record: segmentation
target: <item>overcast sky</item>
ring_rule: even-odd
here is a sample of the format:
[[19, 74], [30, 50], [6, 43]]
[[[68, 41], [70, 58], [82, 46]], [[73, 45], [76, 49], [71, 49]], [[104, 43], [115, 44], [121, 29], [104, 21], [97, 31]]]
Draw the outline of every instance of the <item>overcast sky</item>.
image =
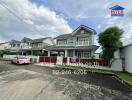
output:
[[[12, 39], [16, 39], [21, 40], [23, 37], [36, 38], [48, 36], [54, 37], [60, 34], [69, 33], [73, 31], [75, 29], [81, 24], [87, 25], [88, 26], [96, 30], [98, 34], [104, 30], [108, 27], [113, 26], [119, 26], [119, 27], [124, 29], [124, 33], [122, 37], [124, 41], [129, 42], [131, 42], [132, 38], [132, 8], [131, 3], [132, 5], [132, 0], [98, 0], [100, 1], [94, 0], [0, 0], [0, 42], [9, 41]], [[125, 15], [122, 17], [111, 17], [110, 14], [110, 8], [115, 5], [119, 5], [125, 8]]]

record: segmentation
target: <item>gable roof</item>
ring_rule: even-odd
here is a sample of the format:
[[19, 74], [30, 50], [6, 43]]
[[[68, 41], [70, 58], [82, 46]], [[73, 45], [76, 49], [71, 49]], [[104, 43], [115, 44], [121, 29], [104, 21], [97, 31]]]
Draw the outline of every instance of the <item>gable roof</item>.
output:
[[5, 44], [10, 42], [3, 42], [1, 43], [0, 44], [0, 45]]
[[83, 28], [93, 33], [94, 34], [96, 34], [96, 31], [93, 29], [84, 25], [81, 25], [71, 33], [69, 34], [63, 34], [56, 37], [53, 39], [64, 39], [69, 38], [74, 36], [74, 34], [82, 28]]
[[27, 41], [32, 41], [32, 39], [25, 37], [21, 40], [22, 42]]
[[80, 25], [79, 27], [72, 32], [72, 34], [76, 33], [78, 31], [82, 28], [87, 30], [88, 31], [93, 32], [91, 33], [96, 34], [96, 31], [93, 29], [85, 25]]
[[35, 39], [33, 40], [34, 44], [36, 42], [43, 42], [43, 40], [45, 40], [49, 38], [52, 38], [50, 37], [44, 37], [46, 38], [41, 38]]
[[126, 9], [118, 5], [117, 5], [112, 7], [109, 9], [114, 10], [121, 10]]
[[16, 43], [20, 43], [20, 41], [16, 40], [12, 40], [11, 39], [10, 44]]

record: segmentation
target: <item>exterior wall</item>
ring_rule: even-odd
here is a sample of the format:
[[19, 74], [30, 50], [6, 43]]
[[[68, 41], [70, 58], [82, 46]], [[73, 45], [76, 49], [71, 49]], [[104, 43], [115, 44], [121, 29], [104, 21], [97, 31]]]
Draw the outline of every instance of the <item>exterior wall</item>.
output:
[[[80, 29], [78, 32], [74, 33], [72, 33], [73, 35], [73, 37], [69, 37], [65, 39], [60, 39], [56, 40], [57, 47], [58, 46], [85, 46], [94, 45], [94, 37], [95, 35], [91, 32], [88, 31], [84, 29]], [[82, 30], [83, 32], [84, 33], [81, 32]]]
[[112, 64], [111, 66], [111, 70], [118, 71], [122, 71], [122, 61], [119, 57], [118, 59], [115, 59]]
[[21, 43], [16, 43], [9, 45], [11, 46], [10, 50], [19, 50], [21, 45], [19, 44]]
[[120, 50], [116, 50], [118, 51], [115, 51], [114, 55], [114, 59], [111, 59], [111, 64], [112, 62], [111, 69], [111, 70], [118, 71], [122, 71], [123, 70], [122, 67], [122, 60], [120, 54]]
[[53, 41], [54, 42], [55, 41], [50, 40], [52, 39], [50, 38], [47, 39], [42, 42], [49, 44], [50, 45], [54, 45]]
[[[88, 35], [84, 35], [86, 36], [82, 36], [74, 37], [69, 39], [57, 40], [56, 41], [56, 45], [59, 46], [85, 46], [94, 45], [94, 36], [90, 35], [91, 36]], [[81, 41], [81, 39], [85, 39], [85, 41]], [[86, 40], [87, 40], [87, 41], [86, 42]]]
[[0, 50], [10, 49], [9, 48], [11, 47], [9, 43], [9, 42], [5, 43], [0, 44]]
[[94, 53], [94, 57], [95, 59], [99, 59], [99, 53]]
[[119, 59], [121, 58], [120, 51], [121, 50], [117, 50], [116, 52], [115, 50], [114, 57], [114, 58]]
[[132, 73], [132, 45], [131, 45], [124, 47], [121, 51], [121, 57], [124, 57], [125, 59], [125, 70], [128, 72]]

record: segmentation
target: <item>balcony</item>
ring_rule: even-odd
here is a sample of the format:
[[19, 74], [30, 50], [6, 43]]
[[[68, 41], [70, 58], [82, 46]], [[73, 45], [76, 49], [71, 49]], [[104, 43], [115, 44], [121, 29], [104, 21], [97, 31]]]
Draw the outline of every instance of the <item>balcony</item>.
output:
[[80, 41], [82, 42], [69, 43], [61, 44], [57, 44], [57, 46], [89, 46], [89, 41]]

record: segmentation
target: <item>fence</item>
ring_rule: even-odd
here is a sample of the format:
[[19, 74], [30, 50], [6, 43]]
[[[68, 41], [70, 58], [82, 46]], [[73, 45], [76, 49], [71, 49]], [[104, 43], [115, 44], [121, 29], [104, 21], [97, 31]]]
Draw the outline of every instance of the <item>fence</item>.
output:
[[57, 57], [45, 57], [47, 56], [44, 57], [40, 56], [39, 58], [39, 62], [52, 63], [56, 63], [57, 59]]
[[[3, 55], [3, 59], [7, 60], [11, 60], [15, 57], [19, 57], [23, 55]], [[29, 58], [31, 62], [40, 62], [38, 61], [39, 57], [40, 56], [36, 56], [28, 55], [29, 56], [24, 56], [28, 58]]]
[[[87, 59], [75, 58], [63, 57], [63, 61], [62, 62], [63, 64], [72, 65], [82, 65], [97, 66], [103, 66], [108, 67], [110, 65], [108, 61], [107, 60], [99, 59]], [[39, 56], [39, 62], [42, 63], [52, 63], [56, 64], [57, 62], [57, 57], [45, 57], [41, 56], [40, 58]]]

